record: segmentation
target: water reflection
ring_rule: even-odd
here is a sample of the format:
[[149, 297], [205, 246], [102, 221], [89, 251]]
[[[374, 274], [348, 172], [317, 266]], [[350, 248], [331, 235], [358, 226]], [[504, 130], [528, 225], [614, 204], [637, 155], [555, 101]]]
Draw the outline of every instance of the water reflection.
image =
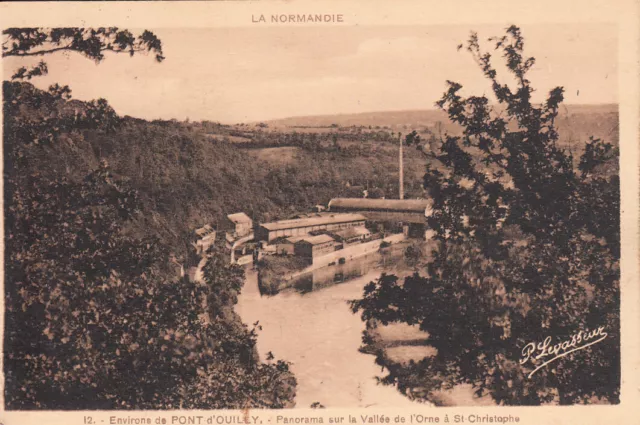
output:
[[374, 253], [343, 264], [336, 263], [304, 274], [294, 280], [292, 287], [300, 293], [304, 294], [331, 286], [349, 281], [362, 276], [374, 270], [382, 268], [382, 258], [380, 254]]

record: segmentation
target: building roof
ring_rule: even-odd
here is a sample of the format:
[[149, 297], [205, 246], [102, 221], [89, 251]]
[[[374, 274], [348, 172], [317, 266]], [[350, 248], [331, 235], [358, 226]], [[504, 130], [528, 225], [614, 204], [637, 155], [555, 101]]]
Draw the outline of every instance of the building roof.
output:
[[305, 242], [309, 243], [312, 245], [316, 245], [325, 243], [330, 242], [335, 242], [335, 240], [330, 236], [326, 234], [322, 234], [324, 235], [311, 236], [302, 238], [298, 241], [295, 243]]
[[263, 227], [270, 231], [314, 226], [361, 221], [365, 221], [366, 219], [363, 215], [352, 213], [344, 213], [340, 214], [333, 214], [321, 215], [313, 217], [289, 220], [286, 220], [261, 224], [261, 227]]
[[406, 200], [392, 199], [349, 198], [334, 198], [329, 203], [329, 209], [334, 211], [342, 209], [355, 210], [391, 211], [396, 212], [412, 212], [424, 214], [427, 209], [431, 206], [431, 201], [426, 199], [410, 199]]
[[204, 237], [210, 234], [215, 233], [215, 229], [213, 229], [211, 225], [207, 224], [204, 225], [204, 226], [195, 230], [194, 231], [197, 236]]
[[294, 244], [299, 241], [305, 238], [303, 237], [289, 237], [285, 239], [287, 240], [286, 241], [290, 243]]
[[238, 212], [240, 213], [235, 213], [227, 215], [227, 218], [231, 221], [236, 224], [239, 224], [252, 223], [252, 219], [244, 213], [242, 212]]
[[293, 244], [305, 238], [304, 236], [288, 237], [282, 236], [284, 237], [279, 237], [270, 242], [272, 243], [270, 244], [283, 244], [288, 243]]
[[347, 239], [352, 237], [361, 236], [367, 236], [371, 234], [369, 230], [364, 227], [354, 227], [350, 228], [337, 231], [331, 233], [343, 239]]

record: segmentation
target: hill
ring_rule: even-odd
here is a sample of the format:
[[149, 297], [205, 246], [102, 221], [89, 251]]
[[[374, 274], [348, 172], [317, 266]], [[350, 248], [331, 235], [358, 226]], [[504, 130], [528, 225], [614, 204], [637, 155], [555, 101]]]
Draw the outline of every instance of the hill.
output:
[[439, 122], [445, 123], [448, 119], [444, 112], [437, 110], [407, 110], [403, 111], [383, 111], [346, 114], [307, 116], [291, 117], [267, 121], [266, 123], [274, 127], [301, 127], [305, 126], [314, 127], [327, 127], [334, 125], [342, 127], [361, 126], [400, 128], [406, 126], [412, 128], [416, 128], [420, 126], [432, 126]]
[[[267, 121], [266, 124], [275, 129], [285, 129], [289, 130], [308, 127], [315, 128], [332, 128], [359, 126], [375, 129], [388, 129], [402, 132], [427, 128], [437, 132], [441, 131], [459, 135], [460, 128], [450, 122], [445, 112], [435, 109], [424, 110], [384, 111], [344, 114], [291, 117]], [[586, 105], [576, 104], [574, 105], [563, 105], [560, 110], [558, 123], [559, 131], [562, 140], [569, 142], [585, 141], [591, 136], [607, 139], [617, 143], [618, 133], [618, 104]]]
[[[459, 133], [459, 128], [449, 123], [444, 113], [436, 110], [384, 112], [308, 117], [296, 117], [268, 122], [266, 126], [230, 126], [209, 122], [148, 121], [129, 117], [117, 117], [112, 110], [108, 114], [112, 129], [108, 132], [73, 127], [74, 117], [94, 111], [110, 111], [105, 101], [84, 102], [59, 99], [50, 104], [41, 100], [47, 94], [26, 83], [12, 86], [24, 96], [36, 101], [21, 102], [19, 112], [23, 117], [69, 120], [60, 130], [60, 143], [30, 150], [30, 168], [41, 174], [80, 180], [104, 161], [108, 163], [114, 175], [126, 181], [139, 195], [144, 209], [131, 230], [140, 235], [157, 235], [173, 248], [176, 255], [184, 256], [189, 249], [193, 229], [208, 223], [216, 225], [222, 223], [226, 214], [243, 211], [256, 220], [264, 221], [287, 217], [338, 196], [361, 196], [363, 188], [378, 189], [381, 196], [397, 197], [397, 138], [388, 127], [405, 125], [420, 129], [424, 139], [434, 141], [439, 132]], [[618, 115], [616, 105], [587, 106], [570, 104], [559, 117], [560, 141], [578, 150], [591, 135], [618, 144]], [[405, 151], [405, 191], [409, 197], [421, 197], [424, 169], [429, 161], [412, 148]], [[309, 133], [295, 126], [325, 126]]]

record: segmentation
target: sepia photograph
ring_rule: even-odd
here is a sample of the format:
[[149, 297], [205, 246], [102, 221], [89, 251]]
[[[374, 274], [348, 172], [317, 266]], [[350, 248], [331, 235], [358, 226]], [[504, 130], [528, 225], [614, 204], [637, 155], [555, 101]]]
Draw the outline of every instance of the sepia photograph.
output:
[[[274, 15], [254, 13], [248, 26], [199, 28], [92, 26], [2, 28], [3, 117], [4, 305], [3, 357], [4, 411], [32, 411], [395, 408], [437, 411], [441, 407], [616, 405], [621, 401], [621, 242], [619, 28], [615, 23], [530, 23], [419, 25], [332, 25], [347, 18], [333, 14], [324, 26], [322, 14]], [[471, 422], [494, 422], [480, 413]], [[357, 422], [380, 423], [374, 417]]]

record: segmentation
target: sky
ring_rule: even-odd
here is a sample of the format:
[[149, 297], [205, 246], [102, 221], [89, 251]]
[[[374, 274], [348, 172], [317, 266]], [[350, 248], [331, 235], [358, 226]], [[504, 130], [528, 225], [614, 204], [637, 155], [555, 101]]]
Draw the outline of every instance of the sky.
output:
[[[503, 34], [505, 26], [449, 26], [284, 26], [190, 29], [148, 28], [162, 40], [165, 60], [159, 64], [150, 56], [109, 54], [99, 65], [75, 53], [58, 53], [45, 57], [49, 66], [49, 75], [31, 80], [37, 87], [45, 88], [54, 83], [70, 85], [74, 98], [82, 100], [106, 98], [119, 114], [148, 119], [210, 120], [226, 123], [250, 122], [295, 116], [401, 110], [431, 109], [445, 90], [447, 80], [459, 82], [465, 94], [490, 94], [490, 87], [468, 52], [455, 48], [467, 39], [471, 30], [477, 31], [482, 40]], [[525, 53], [537, 59], [529, 77], [535, 89], [534, 100], [539, 101], [555, 86], [564, 86], [566, 103], [581, 104], [617, 103], [617, 31], [614, 25], [580, 23], [521, 26], [525, 42]], [[40, 58], [6, 58], [2, 61], [4, 79], [8, 79], [17, 67], [37, 62]], [[502, 58], [495, 54], [497, 71], [504, 70]], [[491, 49], [490, 43], [484, 42], [485, 49]]]

